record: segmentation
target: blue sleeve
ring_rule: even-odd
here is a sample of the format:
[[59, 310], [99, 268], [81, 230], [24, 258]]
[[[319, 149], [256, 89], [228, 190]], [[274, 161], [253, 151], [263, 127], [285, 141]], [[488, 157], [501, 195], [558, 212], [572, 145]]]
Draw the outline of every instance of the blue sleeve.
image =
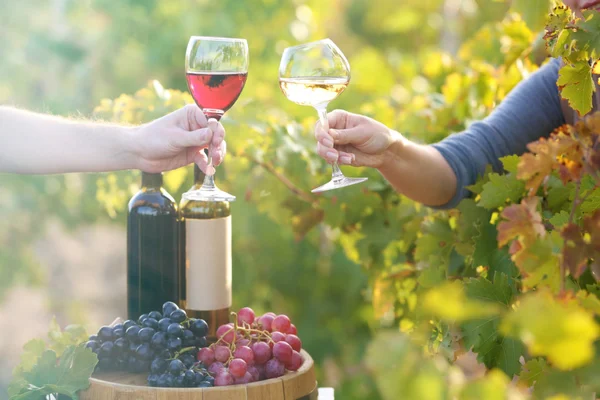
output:
[[457, 178], [457, 193], [447, 204], [434, 208], [445, 209], [456, 207], [461, 200], [471, 194], [465, 187], [474, 184], [479, 176], [482, 176], [487, 165], [491, 164], [494, 171], [501, 173], [503, 169], [499, 158], [508, 155], [525, 153], [527, 144], [542, 137], [546, 137], [557, 128], [565, 123], [560, 101], [560, 96], [556, 82], [558, 78], [559, 59], [552, 59], [529, 77], [518, 84], [492, 113], [486, 118], [469, 126], [467, 130], [450, 136], [438, 143], [433, 145], [449, 163]]

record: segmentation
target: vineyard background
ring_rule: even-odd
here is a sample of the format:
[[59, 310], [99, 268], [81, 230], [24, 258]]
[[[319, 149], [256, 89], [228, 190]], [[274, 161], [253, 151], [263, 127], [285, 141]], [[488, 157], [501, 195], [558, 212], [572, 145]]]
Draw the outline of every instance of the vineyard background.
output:
[[[561, 284], [550, 258], [537, 260], [548, 267], [521, 284], [507, 247], [498, 249], [496, 226], [506, 205], [519, 202], [526, 194], [525, 183], [516, 178], [518, 159], [510, 156], [503, 161], [509, 175], [491, 175], [473, 189], [480, 196], [462, 203], [458, 211], [433, 211], [397, 195], [376, 171], [347, 169], [347, 175], [369, 176], [368, 184], [321, 196], [312, 195], [309, 188], [327, 180], [329, 169], [315, 154], [311, 131], [316, 119], [313, 111], [289, 103], [278, 90], [277, 75], [278, 60], [284, 47], [324, 37], [331, 37], [348, 56], [353, 71], [350, 88], [331, 106], [367, 114], [419, 142], [432, 143], [484, 117], [513, 87], [546, 60], [543, 26], [553, 1], [440, 0], [422, 1], [364, 0], [224, 1], [186, 0], [168, 1], [150, 0], [29, 0], [0, 3], [0, 103], [75, 117], [81, 116], [127, 123], [142, 123], [192, 101], [186, 93], [182, 59], [189, 35], [247, 37], [251, 54], [248, 85], [225, 120], [229, 155], [218, 171], [220, 187], [239, 196], [232, 210], [234, 221], [234, 306], [288, 313], [296, 323], [305, 347], [315, 359], [321, 384], [336, 387], [336, 395], [343, 399], [392, 398], [401, 390], [407, 398], [446, 398], [448, 387], [461, 387], [464, 376], [438, 360], [454, 360], [459, 344], [478, 347], [481, 361], [497, 369], [462, 392], [462, 398], [503, 398], [510, 375], [522, 371], [517, 355], [526, 352], [518, 328], [540, 308], [561, 317], [560, 307], [553, 298], [540, 307], [535, 297], [501, 329], [505, 337], [498, 333], [500, 307], [510, 308], [518, 290], [543, 284], [555, 289]], [[60, 324], [80, 323], [92, 330], [125, 313], [125, 206], [138, 186], [139, 172], [129, 171], [120, 173], [50, 176], [0, 176], [0, 328], [0, 387], [6, 387], [25, 341], [44, 335], [54, 314]], [[572, 305], [571, 314], [582, 317], [574, 331], [586, 343], [570, 342], [574, 347], [529, 355], [547, 356], [552, 362], [574, 349], [588, 357], [597, 327], [591, 315]], [[543, 219], [566, 224], [576, 185], [553, 178], [549, 213]], [[166, 173], [166, 187], [176, 199], [191, 185], [191, 167]], [[575, 215], [578, 219], [592, 213], [599, 204], [593, 180], [581, 184], [588, 195]], [[556, 234], [537, 244], [552, 257], [557, 254]], [[466, 298], [478, 293], [499, 295], [501, 306]], [[510, 192], [485, 192], [486, 185], [510, 188]], [[544, 360], [533, 359], [530, 370], [547, 368]], [[590, 272], [584, 272], [583, 281], [569, 283], [594, 285]], [[412, 332], [413, 340], [383, 331]], [[441, 359], [422, 358], [421, 346]], [[591, 310], [598, 311], [594, 294], [586, 300]], [[465, 281], [445, 284], [446, 278], [466, 277]], [[469, 328], [469, 323], [484, 327], [484, 332]], [[482, 334], [493, 335], [493, 341], [481, 340]]]

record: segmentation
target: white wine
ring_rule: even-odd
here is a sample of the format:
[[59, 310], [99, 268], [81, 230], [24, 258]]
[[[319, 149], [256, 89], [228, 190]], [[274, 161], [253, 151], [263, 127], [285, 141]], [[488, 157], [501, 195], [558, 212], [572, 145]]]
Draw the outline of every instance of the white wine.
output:
[[349, 78], [327, 77], [298, 77], [294, 78], [280, 78], [280, 87], [287, 98], [293, 102], [300, 105], [315, 106], [322, 104], [327, 104], [341, 94], [346, 88], [349, 82]]

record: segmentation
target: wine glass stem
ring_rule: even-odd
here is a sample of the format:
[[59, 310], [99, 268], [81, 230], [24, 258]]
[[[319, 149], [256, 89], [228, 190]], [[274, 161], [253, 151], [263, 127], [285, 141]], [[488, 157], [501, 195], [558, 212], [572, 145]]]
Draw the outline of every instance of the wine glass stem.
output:
[[[329, 127], [327, 115], [327, 109], [325, 105], [315, 107], [318, 113], [321, 124], [325, 132], [329, 132]], [[337, 160], [332, 163], [332, 180], [336, 182], [343, 179], [345, 177], [339, 167]]]
[[214, 190], [215, 188], [214, 175], [216, 171], [212, 165], [212, 141], [208, 148], [208, 156], [206, 172], [201, 189], [210, 190]]

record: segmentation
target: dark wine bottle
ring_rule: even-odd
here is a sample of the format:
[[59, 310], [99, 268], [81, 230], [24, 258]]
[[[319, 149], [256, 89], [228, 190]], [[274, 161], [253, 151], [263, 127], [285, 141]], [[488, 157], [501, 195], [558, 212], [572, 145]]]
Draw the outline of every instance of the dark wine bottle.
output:
[[127, 270], [127, 296], [128, 318], [136, 321], [140, 315], [154, 310], [161, 311], [163, 303], [170, 301], [177, 302], [180, 298], [179, 288], [180, 284], [178, 258], [178, 215], [176, 203], [170, 194], [162, 188], [163, 178], [161, 173], [153, 174], [142, 172], [142, 189], [131, 198], [128, 209], [127, 242], [128, 263]]
[[[231, 265], [231, 214], [229, 202], [199, 201], [182, 199], [180, 206], [180, 219], [181, 223], [180, 236], [181, 259], [186, 261], [179, 263], [185, 268], [182, 281], [182, 307], [186, 310], [188, 317], [203, 318], [208, 324], [209, 328], [208, 339], [213, 341], [216, 337], [216, 330], [220, 325], [228, 323], [232, 298], [231, 285], [232, 280]], [[190, 190], [196, 190], [200, 188], [204, 179], [204, 173], [194, 164], [194, 185]]]

